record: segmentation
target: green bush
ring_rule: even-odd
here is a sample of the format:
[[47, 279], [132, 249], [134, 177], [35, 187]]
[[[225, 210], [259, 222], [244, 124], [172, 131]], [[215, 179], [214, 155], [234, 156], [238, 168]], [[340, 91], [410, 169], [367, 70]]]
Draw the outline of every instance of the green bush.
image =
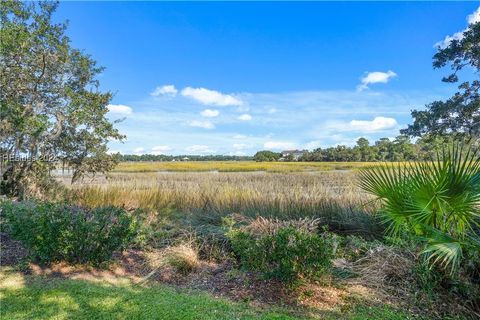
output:
[[273, 233], [261, 234], [250, 232], [248, 228], [230, 230], [227, 235], [230, 241], [232, 249], [238, 258], [242, 266], [250, 270], [259, 271], [268, 277], [273, 277], [285, 282], [293, 283], [303, 279], [312, 279], [317, 278], [329, 270], [334, 256], [335, 240], [329, 233], [319, 234], [292, 227], [281, 227]]
[[114, 251], [124, 248], [135, 235], [136, 223], [132, 216], [123, 209], [112, 207], [89, 209], [71, 205], [42, 202], [22, 202], [18, 203], [6, 202], [1, 205], [2, 215], [6, 225], [7, 232], [24, 244], [30, 252], [33, 258], [44, 263], [63, 261], [78, 263], [89, 263], [97, 264], [110, 259]]
[[422, 162], [411, 162], [401, 165], [388, 165], [360, 170], [360, 188], [374, 196], [381, 206], [379, 213], [387, 226], [388, 236], [399, 239], [404, 233], [409, 233], [425, 246], [423, 252], [431, 265], [439, 265], [446, 269], [450, 269], [452, 274], [456, 272], [465, 264], [469, 262], [466, 258], [473, 252], [480, 251], [479, 221], [480, 211], [480, 152], [474, 146], [455, 143], [451, 147], [445, 148], [437, 160]]

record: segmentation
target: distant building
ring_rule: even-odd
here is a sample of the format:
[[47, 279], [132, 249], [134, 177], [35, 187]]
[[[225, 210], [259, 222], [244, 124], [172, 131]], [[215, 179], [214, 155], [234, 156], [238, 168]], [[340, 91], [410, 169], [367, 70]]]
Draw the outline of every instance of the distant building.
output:
[[187, 157], [183, 157], [182, 160], [185, 161], [189, 161], [189, 158]]
[[298, 161], [302, 155], [303, 155], [308, 151], [306, 150], [286, 150], [281, 152], [281, 158], [278, 160], [282, 161], [286, 161], [289, 160]]

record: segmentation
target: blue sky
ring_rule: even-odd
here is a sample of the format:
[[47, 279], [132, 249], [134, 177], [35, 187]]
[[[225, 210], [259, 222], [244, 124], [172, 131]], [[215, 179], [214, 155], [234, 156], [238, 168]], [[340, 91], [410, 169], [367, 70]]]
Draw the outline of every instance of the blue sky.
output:
[[264, 3], [104, 2], [62, 2], [55, 16], [57, 20], [69, 20], [68, 34], [74, 46], [92, 55], [106, 69], [100, 77], [102, 90], [111, 90], [114, 94], [109, 113], [111, 119], [126, 118], [117, 126], [128, 137], [124, 143], [111, 143], [110, 150], [130, 154], [136, 153], [195, 154], [226, 154], [249, 155], [263, 149], [279, 150], [295, 148], [310, 149], [340, 144], [353, 145], [358, 137], [367, 137], [372, 141], [381, 137], [396, 137], [399, 129], [411, 122], [410, 111], [436, 99], [443, 99], [454, 93], [455, 85], [442, 83], [440, 79], [449, 70], [432, 70], [432, 59], [436, 45], [466, 28], [468, 20], [480, 19], [477, 2], [405, 2], [401, 3], [347, 2]]

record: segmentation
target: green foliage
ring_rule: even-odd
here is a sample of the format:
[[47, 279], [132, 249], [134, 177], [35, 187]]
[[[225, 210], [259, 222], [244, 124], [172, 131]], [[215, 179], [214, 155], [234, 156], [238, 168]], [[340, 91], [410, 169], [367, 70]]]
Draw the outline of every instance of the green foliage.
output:
[[375, 196], [382, 204], [381, 214], [388, 227], [387, 231], [391, 237], [399, 237], [401, 232], [409, 232], [415, 235], [426, 244], [424, 252], [430, 262], [451, 268], [452, 272], [458, 269], [466, 250], [480, 250], [480, 241], [478, 230], [480, 223], [480, 154], [469, 147], [465, 148], [456, 143], [452, 148], [445, 150], [439, 160], [435, 161], [410, 163], [403, 166], [384, 166], [361, 170], [360, 175], [360, 185], [362, 189]]
[[334, 255], [334, 240], [332, 236], [326, 233], [320, 235], [291, 227], [284, 227], [279, 229], [274, 234], [255, 234], [243, 229], [233, 229], [227, 235], [231, 243], [232, 249], [239, 259], [241, 264], [247, 269], [261, 271], [265, 276], [277, 278], [288, 283], [293, 283], [302, 279], [307, 279], [316, 278], [328, 271], [331, 266]]
[[320, 148], [314, 150], [301, 157], [300, 161], [351, 162], [389, 161], [419, 160], [424, 158], [425, 154], [419, 150], [420, 144], [414, 144], [407, 136], [400, 135], [392, 141], [387, 138], [381, 138], [372, 145], [366, 138], [359, 138], [355, 147], [349, 147], [342, 145], [322, 149]]
[[[435, 101], [427, 105], [425, 110], [413, 110], [412, 115], [415, 123], [400, 131], [404, 134], [415, 136], [422, 136], [426, 134], [441, 135], [448, 135], [452, 133], [461, 137], [480, 139], [480, 83], [477, 79], [471, 82], [466, 81], [460, 84], [458, 92], [452, 97], [444, 101]], [[458, 39], [452, 39], [446, 47], [439, 47], [437, 52], [434, 56], [433, 66], [435, 69], [450, 66], [453, 72], [441, 80], [450, 83], [459, 82], [457, 73], [466, 67], [471, 67], [477, 77], [480, 69], [480, 56], [479, 52], [480, 34], [480, 24], [478, 22], [469, 26]]]
[[6, 222], [7, 231], [15, 238], [21, 241], [27, 248], [34, 258], [44, 263], [60, 261], [66, 261], [76, 263], [89, 263], [97, 264], [110, 259], [114, 251], [124, 248], [135, 235], [136, 223], [132, 216], [122, 209], [113, 207], [103, 207], [90, 210], [83, 208], [69, 205], [40, 202], [24, 202], [18, 203], [6, 202], [1, 205], [2, 214]]
[[76, 180], [89, 173], [109, 171], [116, 163], [116, 158], [107, 154], [107, 142], [124, 138], [107, 118], [108, 106], [112, 96], [111, 92], [100, 92], [97, 76], [103, 71], [90, 56], [79, 50], [71, 47], [71, 40], [65, 35], [67, 23], [55, 23], [52, 18], [58, 4], [57, 2], [43, 1], [38, 3], [18, 1], [2, 1], [0, 8], [0, 86], [2, 90], [0, 97], [0, 156], [23, 156], [22, 162], [8, 160], [0, 165], [0, 175], [7, 180], [2, 186], [3, 191], [23, 198], [37, 196], [48, 184], [44, 181], [50, 178], [49, 171], [55, 168], [55, 159], [69, 165], [74, 170], [72, 180]]
[[253, 160], [259, 162], [274, 161], [278, 161], [282, 154], [274, 152], [265, 150], [263, 151], [259, 151], [254, 155]]

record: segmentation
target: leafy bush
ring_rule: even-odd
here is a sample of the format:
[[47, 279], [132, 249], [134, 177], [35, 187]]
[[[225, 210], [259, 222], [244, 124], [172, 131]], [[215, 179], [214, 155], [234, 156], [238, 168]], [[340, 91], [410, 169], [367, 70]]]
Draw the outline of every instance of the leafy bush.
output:
[[304, 229], [300, 229], [290, 226], [274, 228], [269, 228], [273, 232], [258, 233], [258, 228], [249, 228], [249, 226], [230, 230], [227, 235], [230, 241], [233, 250], [243, 267], [252, 270], [262, 271], [266, 277], [274, 277], [288, 283], [293, 283], [299, 280], [306, 279], [317, 278], [327, 271], [330, 267], [334, 256], [335, 246], [335, 239], [328, 233], [319, 234]]
[[381, 214], [388, 226], [389, 235], [397, 239], [405, 231], [411, 233], [426, 244], [423, 252], [431, 263], [451, 268], [452, 272], [457, 271], [462, 260], [467, 256], [469, 251], [480, 251], [480, 240], [478, 232], [480, 224], [480, 153], [471, 148], [455, 145], [442, 154], [437, 161], [417, 162], [412, 162], [405, 165], [389, 165], [362, 170], [360, 174], [360, 185], [363, 189], [376, 197], [382, 205]]
[[42, 202], [25, 202], [17, 203], [7, 202], [1, 205], [2, 213], [6, 222], [7, 231], [15, 238], [21, 241], [27, 248], [36, 260], [46, 263], [61, 261], [80, 263], [90, 262], [96, 264], [110, 259], [114, 251], [124, 248], [134, 236], [136, 227], [135, 221], [131, 215], [122, 209], [114, 207], [107, 207], [92, 209], [91, 210], [71, 205]]

